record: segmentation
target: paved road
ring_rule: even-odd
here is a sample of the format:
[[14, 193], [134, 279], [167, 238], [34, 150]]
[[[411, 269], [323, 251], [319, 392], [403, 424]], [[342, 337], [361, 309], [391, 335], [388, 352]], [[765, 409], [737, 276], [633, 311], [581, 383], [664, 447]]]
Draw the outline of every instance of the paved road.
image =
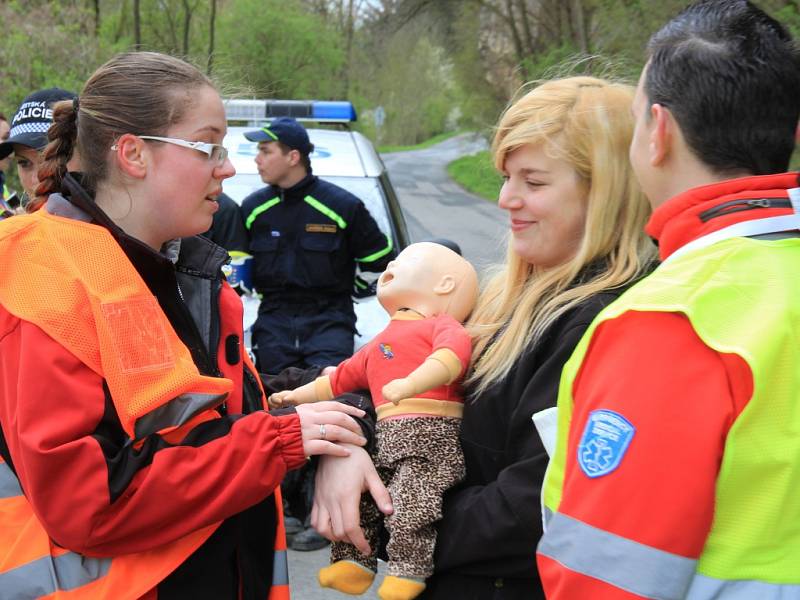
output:
[[445, 237], [457, 242], [465, 255], [482, 274], [488, 265], [503, 259], [505, 251], [504, 237], [507, 231], [507, 216], [494, 204], [467, 192], [448, 177], [446, 170], [447, 164], [457, 158], [486, 148], [486, 140], [473, 134], [463, 134], [423, 150], [386, 154], [382, 156], [403, 208], [412, 242], [432, 237]]
[[[463, 134], [423, 150], [386, 154], [382, 156], [403, 208], [412, 242], [434, 237], [445, 237], [457, 242], [461, 246], [463, 254], [475, 265], [480, 275], [485, 274], [487, 265], [503, 260], [505, 250], [504, 237], [507, 231], [507, 215], [494, 204], [465, 191], [448, 178], [445, 165], [460, 156], [473, 153], [486, 148], [486, 141], [472, 134]], [[316, 578], [317, 570], [328, 564], [329, 550], [325, 548], [314, 552], [289, 552], [290, 577], [293, 600], [346, 600], [354, 597], [331, 590], [319, 588]], [[378, 577], [370, 590], [361, 597], [367, 600], [374, 600], [384, 571], [381, 564]]]

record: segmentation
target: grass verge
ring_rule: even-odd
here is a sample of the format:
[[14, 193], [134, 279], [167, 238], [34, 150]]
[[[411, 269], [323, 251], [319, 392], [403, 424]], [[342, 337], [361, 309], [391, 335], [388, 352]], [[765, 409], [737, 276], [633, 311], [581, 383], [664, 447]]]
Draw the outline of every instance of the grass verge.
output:
[[476, 154], [464, 156], [450, 163], [446, 168], [451, 178], [468, 191], [493, 202], [497, 202], [499, 191], [502, 184], [502, 177], [498, 174], [493, 165], [490, 151], [483, 151]]

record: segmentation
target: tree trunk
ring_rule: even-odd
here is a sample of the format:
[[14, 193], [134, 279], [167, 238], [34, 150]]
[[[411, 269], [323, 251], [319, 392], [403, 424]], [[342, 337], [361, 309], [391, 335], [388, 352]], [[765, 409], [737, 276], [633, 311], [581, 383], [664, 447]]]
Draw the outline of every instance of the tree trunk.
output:
[[525, 42], [527, 53], [531, 54], [535, 52], [536, 46], [533, 35], [529, 16], [527, 10], [527, 6], [525, 0], [517, 0], [517, 5], [519, 13], [519, 19], [521, 20], [525, 37]]
[[140, 2], [140, 0], [133, 0], [134, 24], [134, 49], [137, 50], [141, 49], [142, 44], [141, 33]]
[[210, 0], [210, 16], [209, 39], [207, 70], [208, 75], [212, 75], [214, 53], [215, 49], [215, 25], [217, 4], [216, 0]]
[[354, 8], [354, 0], [348, 0], [347, 11], [345, 18], [345, 62], [342, 75], [344, 94], [344, 98], [349, 98], [350, 80], [350, 72], [352, 57], [352, 51], [354, 32], [354, 23], [355, 19]]
[[96, 38], [99, 34], [100, 24], [100, 0], [94, 0], [93, 4], [94, 8], [94, 13], [95, 17], [94, 24], [94, 34]]
[[516, 61], [523, 79], [527, 81], [530, 78], [527, 67], [525, 65], [526, 54], [522, 44], [521, 36], [517, 28], [514, 10], [513, 0], [506, 0], [507, 19], [507, 24], [510, 29], [515, 50], [516, 57]]
[[590, 48], [588, 35], [586, 10], [582, 0], [572, 0], [572, 18], [573, 38], [579, 50], [584, 54], [588, 54]]
[[182, 45], [182, 53], [184, 57], [188, 57], [189, 51], [189, 39], [190, 27], [193, 9], [187, 0], [183, 0], [184, 12], [183, 42]]

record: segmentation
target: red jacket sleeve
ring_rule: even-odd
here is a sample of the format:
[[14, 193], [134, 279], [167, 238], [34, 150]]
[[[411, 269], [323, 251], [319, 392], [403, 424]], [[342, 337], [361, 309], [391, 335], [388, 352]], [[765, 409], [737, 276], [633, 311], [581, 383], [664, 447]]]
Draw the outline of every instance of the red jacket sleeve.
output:
[[[678, 585], [688, 585], [694, 573], [693, 562], [702, 551], [713, 518], [715, 486], [727, 432], [752, 394], [752, 376], [746, 363], [739, 356], [716, 353], [701, 341], [683, 314], [631, 312], [599, 325], [573, 386], [574, 408], [569, 434], [562, 502], [539, 547], [538, 564], [548, 599], [594, 598], [598, 600], [646, 597], [626, 576], [637, 569], [635, 561], [624, 553], [613, 556], [631, 540], [644, 559], [686, 566]], [[579, 463], [578, 451], [591, 414], [602, 409], [624, 417], [635, 431], [616, 468], [601, 476], [588, 476]], [[585, 536], [584, 541], [554, 552], [560, 540]]]
[[[89, 555], [113, 555], [147, 550], [229, 517], [266, 498], [277, 487], [286, 471], [304, 463], [298, 415], [275, 418], [265, 412], [216, 418], [196, 426], [179, 445], [172, 445], [157, 436], [148, 437], [141, 449], [133, 450], [121, 433], [113, 406], [105, 394], [103, 380], [36, 326], [19, 320], [13, 330], [0, 335], [0, 369], [0, 421], [20, 483], [37, 516], [53, 540], [64, 547]], [[123, 489], [114, 492], [112, 484], [131, 463], [138, 465]]]

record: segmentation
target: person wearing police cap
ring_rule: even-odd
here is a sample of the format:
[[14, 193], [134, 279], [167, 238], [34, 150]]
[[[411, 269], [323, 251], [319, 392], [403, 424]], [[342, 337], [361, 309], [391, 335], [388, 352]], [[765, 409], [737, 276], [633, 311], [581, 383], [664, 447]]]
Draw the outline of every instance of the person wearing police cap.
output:
[[247, 197], [242, 204], [242, 213], [250, 238], [250, 252], [254, 256], [253, 285], [263, 297], [253, 332], [260, 368], [265, 372], [276, 373], [287, 367], [326, 366], [337, 364], [352, 354], [355, 319], [351, 295], [357, 266], [362, 271], [381, 272], [396, 253], [391, 240], [380, 229], [362, 202], [349, 192], [312, 174], [309, 156], [314, 148], [305, 129], [294, 118], [282, 117], [274, 120], [261, 129], [244, 133], [247, 139], [258, 143], [256, 162], [261, 179], [269, 185]]
[[[262, 298], [252, 333], [259, 371], [275, 374], [289, 367], [323, 367], [336, 365], [353, 354], [356, 319], [352, 299], [356, 269], [380, 273], [396, 255], [392, 240], [383, 233], [361, 200], [345, 190], [313, 175], [309, 157], [315, 149], [304, 127], [293, 118], [280, 117], [260, 129], [244, 133], [247, 139], [258, 144], [258, 153], [255, 160], [260, 177], [267, 186], [247, 197], [242, 204], [242, 215], [249, 235], [253, 285]], [[305, 482], [285, 482], [286, 488], [299, 487], [305, 489], [295, 503], [298, 518], [310, 508], [312, 473], [302, 475]], [[291, 547], [300, 550], [316, 549], [328, 543], [311, 528], [295, 537]]]
[[52, 106], [61, 100], [75, 99], [76, 94], [59, 88], [49, 88], [31, 93], [22, 102], [11, 121], [9, 137], [0, 144], [0, 160], [14, 154], [18, 176], [24, 191], [21, 201], [22, 207], [34, 196], [38, 182], [38, 172], [41, 160], [41, 154], [48, 142], [47, 132], [52, 122]]

